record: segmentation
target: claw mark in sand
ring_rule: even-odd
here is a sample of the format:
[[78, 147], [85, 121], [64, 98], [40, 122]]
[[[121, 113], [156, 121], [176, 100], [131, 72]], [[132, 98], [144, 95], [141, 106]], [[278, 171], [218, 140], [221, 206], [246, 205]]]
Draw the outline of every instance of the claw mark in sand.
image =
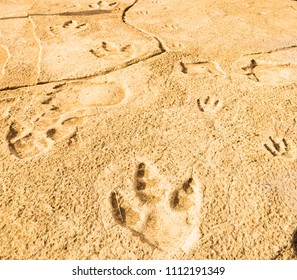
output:
[[[124, 89], [120, 84], [112, 83], [105, 83], [74, 82], [74, 83], [60, 84], [54, 85], [50, 91], [42, 96], [31, 105], [35, 112], [28, 112], [29, 116], [26, 120], [26, 124], [20, 123], [12, 122], [8, 130], [6, 139], [8, 144], [9, 151], [15, 156], [22, 159], [34, 157], [48, 151], [57, 143], [66, 139], [69, 146], [77, 143], [77, 126], [82, 123], [84, 117], [98, 114], [99, 108], [117, 105], [125, 99], [126, 93]], [[14, 100], [2, 100], [9, 103]], [[7, 105], [5, 113], [7, 116]]]
[[145, 10], [141, 11], [138, 11], [137, 14], [144, 16], [149, 14], [149, 12]]
[[236, 67], [241, 68], [241, 74], [244, 74], [250, 80], [257, 83], [262, 84], [275, 85], [273, 86], [284, 85], [293, 83], [297, 83], [297, 47], [290, 47], [282, 49], [265, 53], [254, 54], [248, 55], [243, 57], [235, 63]]
[[131, 45], [130, 44], [122, 46], [121, 46], [117, 44], [102, 42], [102, 44], [99, 48], [95, 49], [91, 49], [90, 52], [94, 55], [99, 58], [102, 58], [108, 60], [118, 61], [130, 59], [133, 57], [133, 49]]
[[63, 23], [65, 24], [53, 26], [50, 27], [50, 31], [55, 34], [75, 34], [84, 30], [88, 27], [88, 25], [87, 23], [79, 24], [74, 20], [70, 20]]
[[218, 111], [221, 107], [221, 103], [220, 100], [216, 99], [212, 99], [208, 96], [203, 102], [200, 98], [198, 99], [197, 100], [197, 105], [199, 110], [204, 113], [214, 113]]
[[257, 82], [259, 82], [259, 80], [254, 72], [255, 67], [256, 69], [257, 64], [255, 60], [253, 59], [252, 59], [249, 64], [250, 65], [248, 65], [244, 67], [242, 67], [242, 70], [244, 70], [249, 79], [253, 80]]
[[297, 256], [297, 229], [296, 229], [293, 234], [292, 239], [292, 246], [295, 256]]
[[115, 9], [118, 5], [120, 3], [116, 2], [112, 2], [110, 3], [107, 1], [100, 1], [94, 4], [90, 4], [89, 7], [94, 9], [111, 10]]
[[273, 139], [272, 137], [269, 137], [271, 143], [270, 145], [266, 144], [264, 144], [265, 149], [274, 157], [278, 157], [293, 158], [292, 150], [290, 146], [284, 138], [278, 141]]
[[134, 200], [125, 199], [118, 191], [111, 192], [110, 197], [111, 211], [114, 218], [115, 222], [131, 230], [135, 236], [135, 234], [139, 236], [141, 240], [153, 247], [165, 252], [176, 254], [180, 249], [187, 254], [199, 239], [199, 212], [201, 204], [200, 186], [197, 179], [191, 177], [184, 182], [181, 187], [176, 188], [172, 188], [165, 178], [159, 174], [157, 169], [152, 165], [147, 162], [139, 162], [136, 167], [134, 175]]
[[162, 29], [169, 31], [174, 31], [179, 29], [179, 26], [177, 25], [170, 25], [164, 24], [166, 25], [162, 26]]
[[125, 208], [122, 207], [123, 201], [123, 199], [121, 195], [116, 192], [112, 192], [110, 198], [111, 204], [112, 206], [114, 219], [120, 224], [122, 225], [126, 225], [126, 212]]

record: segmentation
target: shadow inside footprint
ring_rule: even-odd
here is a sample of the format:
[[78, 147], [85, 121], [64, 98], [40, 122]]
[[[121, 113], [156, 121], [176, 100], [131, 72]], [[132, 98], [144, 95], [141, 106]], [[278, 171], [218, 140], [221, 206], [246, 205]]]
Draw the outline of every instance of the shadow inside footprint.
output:
[[295, 255], [297, 258], [297, 229], [296, 229], [293, 234], [292, 241], [292, 247]]
[[130, 229], [134, 235], [138, 234], [142, 241], [153, 247], [165, 252], [176, 253], [180, 249], [187, 254], [199, 238], [199, 214], [201, 202], [200, 189], [194, 178], [190, 178], [183, 183], [183, 185], [172, 192], [170, 186], [164, 177], [159, 175], [158, 171], [150, 164], [139, 163], [136, 168], [134, 177], [135, 183], [135, 200], [130, 202], [125, 200], [122, 195], [117, 192], [112, 192], [110, 196], [110, 202], [114, 219], [117, 223]]
[[[114, 83], [73, 82], [75, 83], [59, 84], [54, 86], [46, 91], [38, 100], [33, 102], [32, 111], [25, 112], [24, 122], [19, 124], [13, 122], [8, 129], [6, 139], [10, 153], [15, 156], [22, 159], [27, 158], [31, 158], [45, 152], [47, 152], [57, 143], [67, 139], [68, 145], [72, 145], [76, 142], [75, 136], [78, 126], [83, 122], [83, 118], [91, 115], [98, 114], [98, 108], [112, 106], [120, 104], [127, 96], [125, 89], [121, 84]], [[7, 106], [5, 106], [4, 115], [7, 111]], [[15, 101], [8, 99], [7, 102]], [[0, 105], [3, 103], [0, 99]]]
[[122, 198], [118, 193], [114, 192], [112, 192], [110, 197], [110, 201], [112, 206], [114, 219], [120, 224], [122, 225], [126, 225], [126, 209], [121, 206], [122, 202]]
[[170, 200], [170, 204], [171, 208], [177, 211], [179, 211], [186, 210], [192, 206], [191, 202], [188, 198], [189, 195], [193, 194], [194, 191], [191, 185], [192, 185], [193, 181], [193, 178], [190, 178], [186, 181], [185, 181], [181, 188], [178, 189], [174, 191]]
[[242, 70], [241, 73], [245, 75], [250, 80], [257, 83], [265, 85], [272, 85], [276, 86], [285, 85], [297, 82], [297, 61], [296, 57], [297, 49], [294, 45], [293, 47], [286, 48], [265, 53], [253, 54], [244, 56], [238, 60], [235, 64]]

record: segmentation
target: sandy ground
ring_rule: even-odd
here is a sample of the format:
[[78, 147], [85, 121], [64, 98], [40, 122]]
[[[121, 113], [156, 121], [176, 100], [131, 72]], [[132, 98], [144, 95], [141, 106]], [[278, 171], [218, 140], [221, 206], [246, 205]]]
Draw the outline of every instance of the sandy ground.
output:
[[0, 259], [297, 259], [297, 7], [297, 1], [207, 0], [132, 0], [116, 1], [0, 0], [0, 244]]

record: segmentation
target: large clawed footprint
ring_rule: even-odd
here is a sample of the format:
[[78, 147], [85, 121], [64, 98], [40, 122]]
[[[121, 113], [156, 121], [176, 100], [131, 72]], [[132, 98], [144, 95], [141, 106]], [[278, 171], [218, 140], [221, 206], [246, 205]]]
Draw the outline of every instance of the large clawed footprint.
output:
[[11, 154], [21, 159], [32, 158], [42, 153], [44, 153], [50, 150], [56, 142], [68, 137], [68, 145], [72, 145], [71, 144], [75, 135], [75, 129], [72, 123], [77, 123], [80, 119], [76, 119], [72, 118], [74, 119], [65, 120], [61, 123], [57, 124], [53, 127], [42, 130], [35, 130], [31, 128], [25, 128], [16, 123], [12, 123], [9, 128], [9, 131], [6, 137], [8, 143], [8, 147]]
[[247, 76], [248, 79], [261, 84], [276, 85], [284, 85], [293, 83], [297, 83], [297, 48], [293, 47], [287, 49], [274, 51], [269, 53], [257, 54], [244, 57], [235, 64], [239, 64], [243, 74]]
[[48, 138], [44, 137], [43, 132], [35, 132], [28, 128], [24, 128], [16, 123], [12, 123], [9, 128], [9, 131], [6, 138], [8, 143], [8, 146], [11, 153], [17, 157], [22, 159], [30, 157], [30, 158], [35, 156], [44, 151], [46, 151], [50, 148], [52, 144], [52, 140]]
[[270, 143], [266, 144], [264, 144], [265, 149], [274, 157], [293, 158], [295, 158], [295, 152], [293, 148], [288, 143], [285, 138], [281, 139], [273, 139], [271, 136], [269, 137]]
[[199, 186], [197, 180], [189, 177], [180, 187], [172, 190], [164, 178], [160, 176], [155, 168], [141, 161], [136, 168], [134, 182], [135, 200], [138, 202], [133, 201], [129, 203], [119, 192], [115, 191], [111, 193], [110, 200], [114, 219], [117, 223], [130, 229], [133, 233], [138, 235], [142, 241], [154, 247], [166, 252], [176, 252], [180, 249], [187, 254], [199, 238], [199, 212], [201, 201]]
[[76, 133], [78, 125], [83, 121], [83, 117], [98, 114], [98, 108], [116, 105], [123, 101], [126, 97], [126, 93], [124, 89], [120, 84], [112, 83], [96, 83], [81, 82], [74, 83], [55, 85], [51, 92], [47, 93], [45, 97], [35, 103], [37, 112], [28, 122], [28, 127], [24, 128], [23, 124], [13, 123], [9, 127], [6, 139], [10, 153], [21, 159], [27, 158], [31, 158], [47, 151], [57, 143], [68, 138], [68, 145], [73, 145], [76, 141], [77, 137]]
[[108, 60], [119, 61], [128, 59], [132, 58], [133, 54], [133, 49], [131, 45], [130, 44], [122, 46], [121, 46], [117, 44], [102, 42], [102, 44], [99, 48], [95, 49], [91, 49], [90, 52], [94, 55], [99, 58], [102, 58]]
[[100, 1], [94, 4], [90, 4], [89, 7], [94, 9], [111, 10], [115, 9], [118, 5], [118, 2], [112, 2], [104, 1]]
[[63, 25], [52, 26], [50, 27], [50, 31], [55, 34], [75, 34], [86, 29], [89, 26], [85, 23], [81, 24], [76, 23], [78, 22], [74, 20], [68, 20], [70, 21], [66, 21]]

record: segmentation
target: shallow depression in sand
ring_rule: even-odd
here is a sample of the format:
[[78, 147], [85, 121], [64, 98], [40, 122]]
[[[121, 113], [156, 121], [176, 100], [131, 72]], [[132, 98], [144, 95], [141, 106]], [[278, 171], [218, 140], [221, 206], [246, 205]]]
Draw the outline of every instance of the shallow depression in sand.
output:
[[0, 45], [0, 79], [3, 75], [4, 77], [5, 72], [5, 68], [9, 58], [9, 54], [7, 49]]
[[80, 92], [78, 96], [78, 101], [84, 106], [108, 106], [117, 104], [121, 102], [125, 97], [125, 93], [122, 87], [118, 85], [114, 84], [103, 84], [101, 85], [93, 85], [83, 88]]

